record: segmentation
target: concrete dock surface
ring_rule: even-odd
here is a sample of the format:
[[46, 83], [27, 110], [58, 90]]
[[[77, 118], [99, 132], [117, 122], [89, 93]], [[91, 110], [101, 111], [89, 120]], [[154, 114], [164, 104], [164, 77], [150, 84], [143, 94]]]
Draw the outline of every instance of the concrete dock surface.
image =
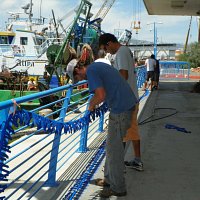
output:
[[[144, 164], [144, 172], [139, 172], [133, 169], [127, 169], [125, 174], [127, 189], [127, 196], [123, 197], [117, 197], [113, 196], [109, 199], [134, 200], [200, 200], [200, 126], [200, 94], [196, 93], [190, 93], [195, 82], [194, 80], [180, 80], [161, 80], [159, 89], [152, 92], [149, 97], [139, 117], [139, 121], [140, 123], [147, 119], [143, 125], [140, 125], [142, 160]], [[79, 199], [84, 200], [91, 200], [102, 199], [97, 195], [102, 188], [91, 183], [87, 187]], [[134, 158], [132, 144], [129, 144], [125, 156], [125, 160], [130, 160]], [[103, 167], [104, 163], [103, 161], [93, 179], [98, 178], [103, 178]], [[166, 128], [167, 124], [171, 129]]]

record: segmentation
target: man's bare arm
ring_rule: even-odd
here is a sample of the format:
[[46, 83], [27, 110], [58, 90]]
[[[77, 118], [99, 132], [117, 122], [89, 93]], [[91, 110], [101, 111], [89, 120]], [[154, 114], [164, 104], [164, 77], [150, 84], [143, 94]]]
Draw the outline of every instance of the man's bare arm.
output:
[[122, 77], [126, 80], [128, 80], [128, 70], [120, 69], [119, 71]]
[[104, 89], [103, 87], [99, 87], [101, 88], [97, 88], [95, 91], [95, 94], [94, 95], [90, 101], [88, 110], [92, 111], [94, 110], [96, 105], [98, 105], [104, 101], [105, 99], [106, 94]]

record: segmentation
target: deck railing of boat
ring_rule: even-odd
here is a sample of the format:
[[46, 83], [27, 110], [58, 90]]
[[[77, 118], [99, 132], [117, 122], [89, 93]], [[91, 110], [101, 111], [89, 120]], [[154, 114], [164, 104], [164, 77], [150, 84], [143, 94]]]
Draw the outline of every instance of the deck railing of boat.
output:
[[36, 53], [37, 56], [40, 56], [46, 52], [48, 47], [49, 47], [49, 46], [54, 44], [55, 45], [62, 45], [63, 41], [63, 38], [48, 38], [48, 39], [44, 41], [41, 45], [36, 45], [34, 46]]
[[[91, 96], [88, 91], [86, 80], [73, 85], [66, 85], [10, 100], [0, 102], [0, 190], [2, 199], [30, 199], [37, 196], [47, 190], [43, 187], [55, 187], [64, 182], [66, 191], [70, 195], [80, 195], [86, 185], [88, 180], [94, 173], [98, 166], [101, 156], [95, 157], [100, 151], [105, 140], [106, 136], [105, 130], [107, 125], [108, 111], [106, 104], [103, 104], [92, 113], [88, 112], [87, 107]], [[146, 75], [146, 66], [137, 67], [137, 80], [138, 88], [142, 88]], [[78, 186], [70, 181], [75, 179], [82, 182]], [[87, 168], [92, 170], [86, 173]], [[64, 199], [72, 199], [68, 197]]]
[[0, 44], [0, 56], [1, 56], [6, 52], [12, 52], [12, 48], [10, 44]]
[[[6, 44], [0, 44], [0, 56], [6, 53], [6, 52], [10, 54], [6, 56], [12, 56], [17, 55], [26, 56], [27, 53], [24, 47], [24, 45], [20, 45]], [[36, 56], [40, 56], [46, 52], [48, 47], [51, 45], [61, 45], [63, 42], [63, 38], [48, 38], [40, 45], [35, 45], [34, 47]]]

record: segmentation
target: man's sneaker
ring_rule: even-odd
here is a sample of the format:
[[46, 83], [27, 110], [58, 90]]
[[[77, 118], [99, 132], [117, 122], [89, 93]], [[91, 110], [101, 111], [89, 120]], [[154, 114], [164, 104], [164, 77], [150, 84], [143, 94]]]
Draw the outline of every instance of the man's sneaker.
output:
[[143, 163], [141, 162], [137, 162], [134, 160], [130, 161], [131, 162], [126, 161], [124, 162], [126, 167], [128, 168], [132, 168], [137, 170], [140, 171], [144, 171], [143, 167]]
[[95, 185], [103, 187], [110, 187], [110, 184], [105, 181], [105, 179], [104, 179], [96, 178], [98, 179], [94, 179], [95, 183]]
[[158, 88], [158, 86], [154, 86], [154, 89], [157, 90]]

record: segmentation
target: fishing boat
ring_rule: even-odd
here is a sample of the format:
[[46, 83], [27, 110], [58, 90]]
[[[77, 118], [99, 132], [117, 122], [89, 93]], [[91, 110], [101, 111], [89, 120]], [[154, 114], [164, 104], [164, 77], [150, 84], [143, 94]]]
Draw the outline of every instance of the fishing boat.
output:
[[32, 78], [36, 82], [46, 73], [46, 69], [45, 67], [48, 63], [48, 59], [46, 53], [49, 46], [53, 44], [58, 44], [62, 42], [62, 38], [56, 38], [54, 29], [52, 28], [51, 23], [45, 24], [45, 19], [40, 17], [41, 18], [33, 18], [32, 7], [33, 5], [32, 0], [29, 1], [31, 2], [22, 7], [23, 12], [9, 12], [9, 16], [7, 20], [7, 24], [5, 30], [0, 32], [0, 101], [2, 101], [34, 93], [34, 92], [38, 92], [38, 88], [35, 90], [30, 91], [28, 87], [28, 82]]
[[[32, 0], [30, 2], [30, 3], [23, 7], [25, 13], [16, 13], [10, 12], [10, 16], [7, 23], [6, 31], [0, 33], [0, 71], [4, 71], [6, 69], [12, 72], [26, 72], [30, 75], [36, 76], [41, 75], [45, 72], [45, 65], [47, 64], [48, 60], [46, 55], [46, 51], [49, 45], [55, 42], [59, 42], [55, 38], [54, 32], [48, 29], [44, 22], [44, 18], [33, 18], [32, 7]], [[26, 17], [22, 17], [20, 16], [26, 15]]]

